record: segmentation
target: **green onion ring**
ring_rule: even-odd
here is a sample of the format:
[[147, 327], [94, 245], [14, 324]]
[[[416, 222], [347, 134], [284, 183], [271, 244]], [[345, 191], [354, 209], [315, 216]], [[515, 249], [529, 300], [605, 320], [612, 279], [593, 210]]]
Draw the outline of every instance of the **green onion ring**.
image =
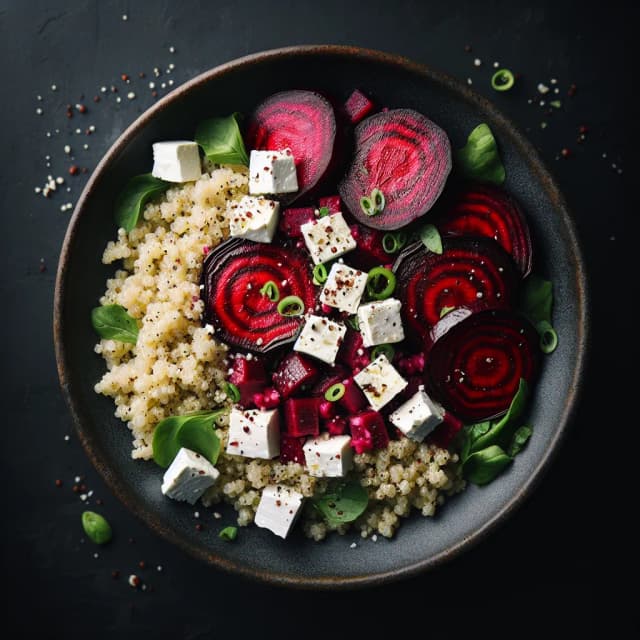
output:
[[400, 246], [398, 242], [397, 235], [393, 233], [385, 233], [382, 239], [382, 243], [383, 249], [386, 253], [391, 254], [395, 253], [399, 250]]
[[373, 202], [370, 197], [364, 196], [360, 198], [360, 206], [362, 210], [365, 214], [369, 216], [374, 216], [379, 212], [375, 208]]
[[324, 206], [319, 208], [318, 213], [318, 217], [321, 218], [330, 215], [330, 211], [328, 207]]
[[506, 91], [512, 88], [515, 82], [515, 78], [513, 73], [508, 69], [504, 68], [499, 70], [494, 73], [491, 79], [491, 85], [494, 90], [499, 91]]
[[303, 315], [305, 308], [303, 300], [299, 297], [294, 295], [284, 297], [278, 304], [277, 310], [280, 315], [288, 317], [291, 317]]
[[[366, 290], [370, 298], [374, 300], [383, 300], [389, 298], [394, 292], [396, 285], [396, 278], [394, 273], [388, 269], [380, 266], [379, 267], [375, 267], [369, 271]], [[384, 278], [386, 284], [382, 290], [378, 290], [378, 285], [380, 278]]]
[[544, 354], [551, 354], [556, 348], [558, 344], [558, 337], [556, 332], [550, 323], [543, 320], [536, 325], [536, 329], [538, 330], [540, 337], [540, 347]]
[[384, 210], [386, 202], [385, 197], [382, 191], [378, 188], [374, 188], [370, 194], [370, 198], [377, 213], [380, 213]]
[[356, 331], [360, 330], [359, 329], [359, 321], [357, 315], [353, 315], [346, 318], [345, 322], [348, 326]]
[[327, 389], [324, 396], [327, 401], [332, 402], [336, 402], [344, 396], [346, 390], [344, 384], [340, 383], [336, 383]]
[[226, 393], [229, 398], [234, 404], [239, 402], [241, 397], [240, 391], [236, 385], [227, 381], [226, 386]]
[[280, 298], [280, 294], [279, 289], [277, 285], [273, 280], [268, 280], [263, 286], [260, 290], [260, 294], [267, 297], [271, 302], [277, 302]]
[[313, 281], [315, 285], [320, 285], [327, 281], [328, 275], [327, 269], [324, 263], [318, 263], [313, 269]]
[[388, 361], [391, 362], [395, 354], [395, 348], [390, 344], [382, 344], [375, 346], [372, 350], [371, 355], [371, 359], [374, 360], [381, 355], [385, 355]]

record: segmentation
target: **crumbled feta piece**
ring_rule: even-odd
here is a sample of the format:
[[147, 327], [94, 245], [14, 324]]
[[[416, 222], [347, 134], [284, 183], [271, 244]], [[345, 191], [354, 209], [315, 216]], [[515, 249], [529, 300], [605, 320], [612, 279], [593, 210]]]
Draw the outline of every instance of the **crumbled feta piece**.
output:
[[328, 319], [328, 318], [311, 314], [306, 317], [304, 325], [293, 347], [294, 350], [314, 357], [328, 364], [334, 364], [338, 351], [346, 332], [345, 325]]
[[166, 181], [179, 183], [198, 180], [202, 173], [199, 150], [197, 143], [190, 141], [172, 141], [168, 142], [153, 143], [153, 157], [154, 161], [152, 175]]
[[400, 312], [401, 302], [393, 297], [384, 300], [372, 302], [360, 306], [357, 311], [360, 332], [362, 336], [364, 346], [368, 347], [381, 344], [397, 343], [405, 339]]
[[194, 504], [209, 487], [213, 485], [219, 476], [217, 469], [202, 455], [186, 448], [181, 448], [164, 475], [161, 490], [163, 494], [173, 499]]
[[335, 259], [356, 247], [356, 242], [352, 235], [349, 227], [346, 223], [341, 212], [337, 212], [304, 224], [300, 228], [306, 245], [315, 265]]
[[306, 465], [311, 476], [318, 477], [344, 477], [352, 467], [353, 461], [353, 451], [351, 447], [351, 437], [347, 435], [341, 435], [330, 437], [325, 433], [318, 437], [307, 440], [303, 447]]
[[255, 514], [255, 524], [259, 527], [265, 528], [282, 538], [286, 538], [301, 511], [301, 507], [304, 499], [302, 494], [283, 485], [268, 485], [263, 489], [261, 498]]
[[227, 205], [227, 215], [230, 226], [230, 236], [239, 237], [257, 242], [271, 243], [277, 227], [279, 210], [279, 203], [265, 198], [250, 196], [243, 196], [239, 202], [229, 201]]
[[443, 421], [444, 409], [437, 403], [433, 401], [421, 388], [408, 400], [389, 416], [389, 420], [409, 438], [416, 441], [420, 442]]
[[407, 386], [407, 382], [389, 362], [385, 355], [381, 354], [354, 377], [355, 381], [362, 390], [373, 409], [378, 410], [384, 406]]
[[320, 297], [320, 301], [325, 304], [351, 314], [355, 313], [365, 290], [367, 282], [367, 273], [352, 268], [346, 265], [338, 263], [334, 263], [331, 268], [326, 281], [323, 285]]
[[290, 148], [279, 151], [267, 150], [263, 151], [252, 150], [250, 154], [249, 179], [249, 191], [250, 195], [292, 193], [298, 191], [298, 183], [294, 158]]
[[241, 410], [234, 407], [230, 413], [228, 440], [226, 451], [229, 454], [252, 458], [269, 459], [276, 457], [280, 454], [279, 440], [280, 430], [278, 409], [264, 411], [255, 409], [251, 410]]

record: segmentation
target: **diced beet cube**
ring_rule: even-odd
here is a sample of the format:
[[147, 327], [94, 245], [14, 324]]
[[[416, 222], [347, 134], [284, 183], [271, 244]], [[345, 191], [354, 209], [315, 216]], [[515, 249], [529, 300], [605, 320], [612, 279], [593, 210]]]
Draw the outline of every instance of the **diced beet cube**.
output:
[[352, 124], [356, 124], [362, 120], [374, 110], [375, 105], [366, 95], [356, 88], [345, 102], [344, 108]]
[[280, 404], [281, 398], [279, 392], [275, 389], [270, 387], [261, 392], [259, 392], [253, 395], [253, 401], [257, 408], [266, 410], [275, 408]]
[[310, 207], [302, 208], [289, 208], [282, 211], [279, 223], [279, 230], [285, 235], [292, 238], [302, 238], [302, 233], [300, 229], [302, 224], [315, 220], [314, 208]]
[[317, 366], [309, 359], [296, 352], [292, 352], [284, 357], [272, 375], [272, 381], [275, 388], [280, 393], [281, 397], [286, 399], [298, 391], [304, 385], [312, 384], [316, 379], [319, 373]]
[[291, 462], [295, 462], [304, 465], [305, 463], [305, 458], [303, 448], [305, 438], [294, 437], [282, 432], [280, 438], [280, 453], [279, 458], [282, 463]]
[[341, 212], [341, 208], [342, 204], [341, 199], [339, 195], [333, 195], [335, 196], [330, 196], [319, 198], [318, 205], [319, 203], [319, 208], [325, 207], [329, 210], [329, 214]]
[[352, 445], [358, 454], [364, 451], [375, 449], [383, 449], [387, 447], [389, 442], [389, 437], [383, 416], [372, 409], [368, 409], [352, 416], [349, 420], [349, 424], [352, 437]]
[[340, 382], [349, 375], [349, 370], [345, 367], [337, 363], [333, 368], [327, 370], [324, 376], [319, 379], [312, 387], [309, 395], [313, 396], [324, 397], [325, 392], [333, 385]]
[[410, 376], [422, 373], [424, 369], [425, 360], [423, 351], [418, 353], [408, 354], [398, 358], [397, 363], [397, 367], [401, 374], [405, 376]]
[[445, 411], [443, 417], [443, 422], [428, 436], [427, 441], [434, 444], [439, 447], [447, 449], [454, 439], [457, 433], [462, 429], [463, 425], [462, 421], [453, 414], [448, 411]]
[[338, 401], [341, 406], [345, 409], [347, 413], [354, 414], [368, 405], [368, 403], [366, 398], [360, 388], [358, 387], [353, 378], [346, 378], [341, 381], [345, 388], [345, 393]]
[[238, 389], [240, 393], [240, 404], [245, 407], [250, 407], [253, 403], [253, 395], [261, 391], [266, 385], [266, 375], [263, 363], [261, 360], [255, 357], [249, 358], [239, 356], [235, 358], [231, 367], [232, 371], [229, 377], [229, 382], [235, 385]]
[[350, 227], [352, 235], [356, 241], [357, 245], [356, 249], [349, 255], [353, 257], [354, 263], [362, 266], [368, 268], [388, 263], [392, 256], [384, 251], [382, 240], [384, 236], [383, 232], [379, 230], [370, 228], [359, 224], [355, 224]]
[[336, 416], [326, 423], [327, 430], [330, 435], [342, 435], [346, 432], [347, 426], [347, 421], [344, 417]]
[[369, 354], [363, 345], [363, 340], [360, 332], [348, 328], [337, 355], [337, 360], [344, 363], [351, 369], [361, 369], [367, 366], [370, 362]]
[[319, 416], [325, 420], [329, 420], [335, 417], [337, 412], [336, 409], [336, 403], [323, 399], [319, 403]]
[[319, 415], [318, 410], [319, 402], [319, 398], [290, 398], [284, 402], [284, 417], [285, 427], [288, 434], [295, 437], [310, 436], [314, 437], [319, 435]]

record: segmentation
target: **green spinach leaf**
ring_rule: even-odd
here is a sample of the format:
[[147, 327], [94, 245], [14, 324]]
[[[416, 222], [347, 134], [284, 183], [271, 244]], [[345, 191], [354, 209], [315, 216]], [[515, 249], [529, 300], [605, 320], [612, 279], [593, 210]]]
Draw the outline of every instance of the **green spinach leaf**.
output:
[[324, 517], [329, 523], [334, 525], [351, 522], [358, 518], [365, 510], [368, 504], [368, 492], [356, 481], [341, 484], [334, 489], [312, 499], [312, 504]]
[[514, 434], [510, 445], [507, 451], [509, 456], [514, 457], [523, 449], [533, 432], [532, 428], [526, 425], [523, 425], [516, 430]]
[[195, 140], [202, 148], [208, 159], [212, 162], [220, 164], [239, 164], [248, 165], [249, 161], [238, 123], [239, 114], [235, 113], [225, 117], [217, 117], [201, 122], [196, 129]]
[[91, 319], [93, 328], [101, 338], [117, 340], [125, 343], [136, 344], [138, 335], [138, 328], [137, 321], [127, 313], [127, 311], [120, 305], [114, 304], [101, 306], [94, 308], [91, 313]]
[[558, 345], [558, 337], [552, 325], [551, 319], [553, 300], [553, 287], [551, 282], [531, 273], [525, 280], [520, 298], [520, 310], [531, 322], [536, 328], [540, 337], [540, 347], [544, 353], [552, 353]]
[[218, 537], [228, 542], [230, 542], [236, 539], [238, 532], [237, 527], [233, 526], [229, 526], [224, 528], [219, 532]]
[[437, 254], [443, 254], [443, 249], [442, 240], [438, 229], [432, 224], [427, 224], [421, 228], [419, 232], [420, 239], [426, 248], [430, 251]]
[[122, 192], [117, 199], [115, 205], [115, 219], [118, 226], [123, 228], [128, 232], [134, 229], [137, 224], [142, 209], [149, 199], [166, 191], [170, 184], [153, 176], [149, 173], [133, 177], [127, 184]]
[[502, 448], [496, 445], [492, 445], [474, 453], [466, 460], [464, 467], [465, 477], [471, 482], [477, 485], [484, 485], [492, 481], [496, 477], [512, 462], [513, 458], [506, 454]]
[[505, 170], [498, 151], [496, 141], [490, 128], [487, 124], [483, 123], [474, 128], [468, 137], [466, 145], [461, 149], [457, 151], [456, 158], [458, 167], [461, 173], [468, 178], [500, 185], [505, 181]]
[[473, 444], [482, 436], [488, 432], [491, 427], [491, 422], [489, 421], [482, 422], [470, 425], [466, 425], [463, 429], [461, 452], [461, 459], [463, 463], [469, 457]]

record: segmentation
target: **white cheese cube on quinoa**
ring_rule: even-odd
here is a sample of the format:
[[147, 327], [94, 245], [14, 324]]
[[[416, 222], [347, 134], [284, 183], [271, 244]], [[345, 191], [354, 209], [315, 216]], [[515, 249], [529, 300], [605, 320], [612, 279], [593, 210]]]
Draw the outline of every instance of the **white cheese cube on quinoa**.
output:
[[393, 298], [386, 299], [361, 305], [357, 311], [360, 332], [362, 336], [364, 346], [368, 347], [381, 344], [397, 343], [405, 339], [400, 312], [402, 302]]
[[322, 286], [322, 290], [320, 296], [320, 301], [325, 304], [351, 314], [355, 314], [366, 286], [368, 277], [367, 273], [352, 268], [346, 265], [337, 262], [332, 265], [326, 281]]
[[227, 450], [227, 454], [243, 456], [249, 458], [272, 459], [280, 454], [280, 433], [279, 414], [277, 409], [265, 411], [255, 409], [249, 410], [242, 410], [233, 406], [230, 413]]
[[268, 485], [263, 489], [260, 501], [257, 508], [254, 521], [257, 526], [267, 529], [282, 538], [286, 538], [301, 511], [303, 500], [303, 494], [282, 485]]
[[201, 454], [182, 447], [164, 474], [161, 490], [164, 495], [173, 499], [193, 504], [201, 497], [205, 490], [212, 486], [220, 475], [216, 468]]
[[227, 205], [227, 215], [230, 227], [230, 235], [258, 242], [267, 243], [271, 242], [276, 231], [279, 211], [279, 203], [273, 200], [259, 197], [243, 196], [239, 202], [230, 201]]
[[344, 477], [351, 469], [353, 462], [353, 450], [351, 446], [351, 437], [347, 435], [329, 436], [325, 433], [318, 437], [306, 441], [303, 447], [306, 466], [311, 476], [318, 477]]
[[444, 410], [439, 404], [435, 402], [420, 388], [415, 394], [395, 411], [390, 414], [389, 419], [392, 423], [410, 439], [420, 442], [436, 428], [443, 420]]
[[262, 151], [253, 149], [250, 154], [249, 179], [249, 191], [250, 195], [267, 194], [279, 194], [292, 193], [298, 191], [298, 183], [294, 158], [290, 149], [278, 151], [268, 150]]
[[179, 183], [198, 180], [202, 174], [202, 170], [198, 145], [193, 141], [175, 141], [159, 142], [152, 145], [154, 162], [152, 172], [153, 176], [169, 182]]
[[408, 383], [389, 362], [385, 355], [381, 354], [354, 377], [355, 381], [362, 390], [372, 408], [376, 410], [380, 410], [384, 406], [406, 387]]
[[346, 223], [340, 211], [304, 224], [300, 227], [306, 246], [315, 265], [335, 259], [351, 250], [356, 248], [356, 242], [352, 235], [349, 227]]
[[314, 357], [330, 365], [334, 364], [338, 351], [346, 333], [346, 327], [344, 324], [332, 321], [325, 317], [310, 314], [305, 319], [305, 323], [293, 347], [294, 350]]

